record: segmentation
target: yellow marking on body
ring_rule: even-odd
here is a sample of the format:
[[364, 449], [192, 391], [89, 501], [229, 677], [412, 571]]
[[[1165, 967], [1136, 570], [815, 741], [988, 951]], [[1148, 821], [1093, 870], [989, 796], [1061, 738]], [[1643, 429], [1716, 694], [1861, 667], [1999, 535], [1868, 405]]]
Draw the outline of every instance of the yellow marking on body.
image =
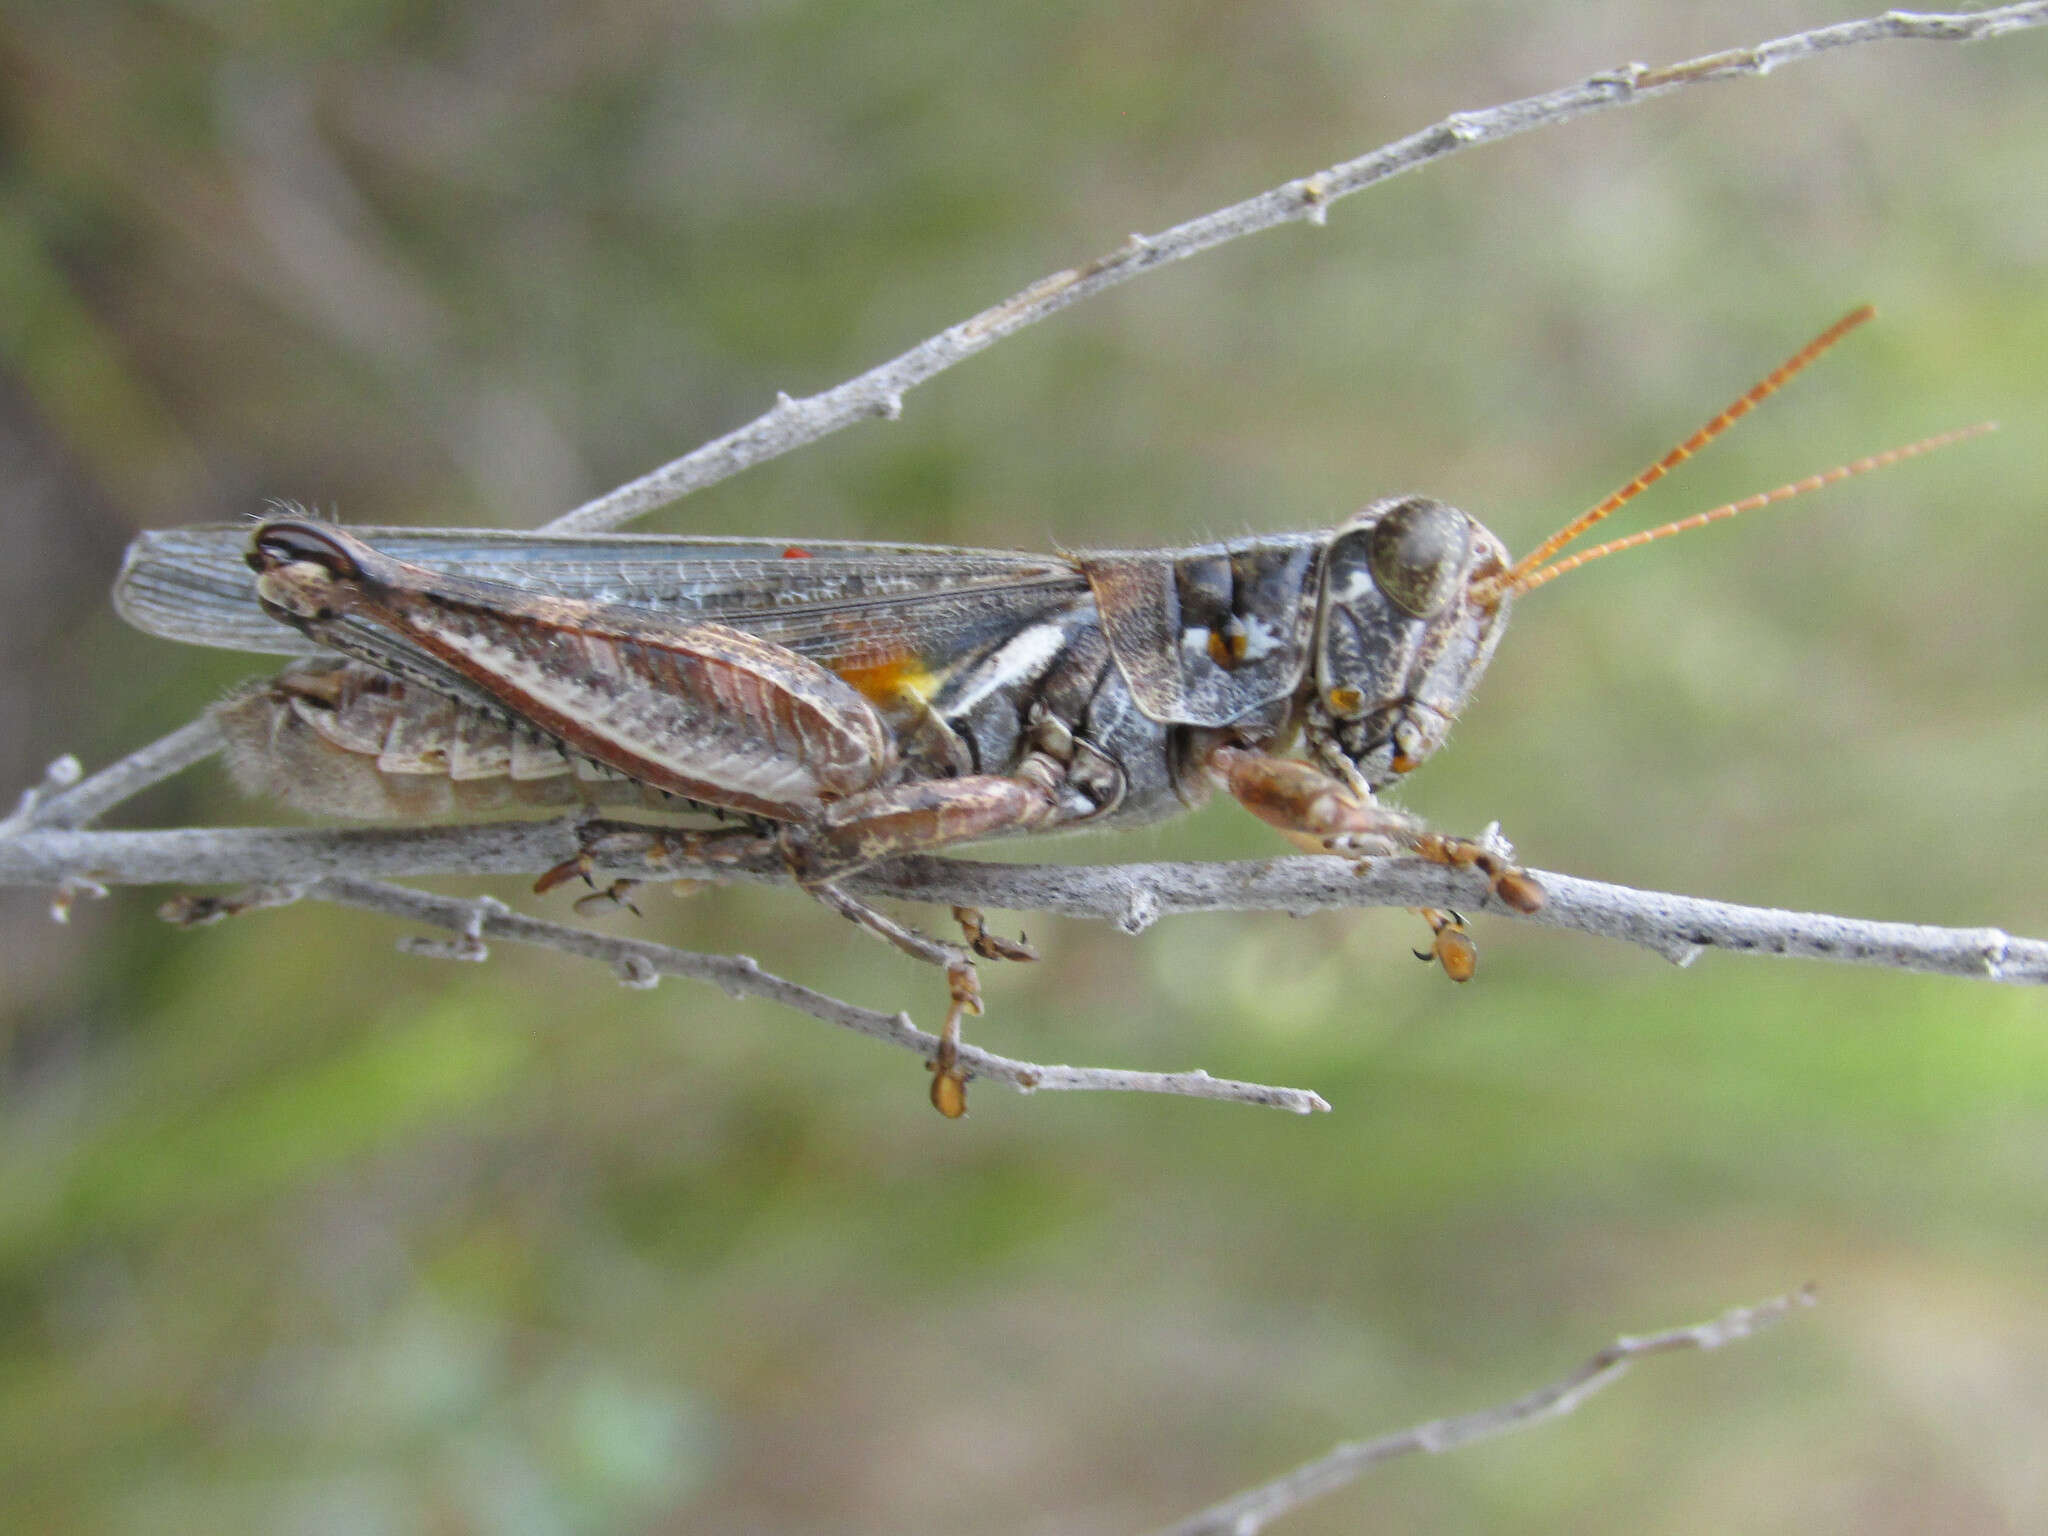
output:
[[835, 669], [840, 677], [873, 703], [885, 706], [901, 703], [907, 698], [927, 703], [941, 685], [944, 676], [931, 670], [915, 655], [902, 654], [874, 662], [841, 666]]

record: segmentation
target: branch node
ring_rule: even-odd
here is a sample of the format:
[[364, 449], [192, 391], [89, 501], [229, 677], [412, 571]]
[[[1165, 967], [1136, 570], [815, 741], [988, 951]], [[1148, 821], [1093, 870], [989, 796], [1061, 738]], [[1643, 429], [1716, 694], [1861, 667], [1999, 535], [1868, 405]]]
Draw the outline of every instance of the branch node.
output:
[[638, 990], [651, 990], [657, 987], [661, 979], [660, 972], [647, 958], [636, 953], [627, 953], [620, 955], [613, 967], [615, 976], [622, 986]]
[[876, 400], [870, 408], [872, 414], [879, 419], [893, 421], [899, 419], [903, 412], [903, 398], [900, 391], [890, 391]]
[[107, 886], [86, 876], [72, 875], [61, 880], [53, 893], [48, 913], [52, 921], [59, 924], [68, 924], [72, 910], [78, 898], [105, 899], [109, 893]]
[[397, 942], [399, 952], [422, 958], [440, 959], [466, 963], [482, 963], [489, 958], [490, 950], [483, 938], [484, 927], [490, 920], [508, 915], [511, 909], [494, 897], [482, 895], [460, 905], [464, 916], [453, 940], [443, 940], [414, 935], [401, 937]]
[[1449, 1427], [1444, 1420], [1435, 1420], [1418, 1426], [1412, 1434], [1416, 1444], [1425, 1454], [1437, 1454], [1449, 1449], [1455, 1449], [1460, 1441], [1446, 1433]]
[[42, 780], [21, 792], [15, 808], [0, 824], [0, 836], [33, 826], [36, 812], [46, 799], [77, 784], [83, 777], [82, 765], [77, 757], [67, 753], [55, 759], [46, 767]]
[[489, 959], [489, 947], [480, 937], [465, 935], [446, 940], [419, 935], [405, 935], [397, 939], [395, 947], [400, 953], [415, 957], [469, 963], [481, 963]]
[[1624, 98], [1634, 92], [1645, 77], [1650, 74], [1650, 66], [1640, 61], [1631, 61], [1613, 69], [1598, 72], [1588, 78], [1585, 83], [1590, 87], [1601, 88], [1613, 88], [1616, 98]]
[[1500, 822], [1496, 820], [1488, 823], [1480, 832], [1475, 840], [1482, 849], [1501, 860], [1512, 862], [1515, 857], [1515, 847], [1502, 830]]
[[1451, 142], [1458, 145], [1480, 142], [1486, 135], [1487, 115], [1460, 111], [1452, 113], [1444, 119], [1441, 128]]
[[1163, 906], [1157, 894], [1148, 887], [1134, 885], [1129, 890], [1115, 919], [1115, 926], [1126, 935], [1138, 935], [1154, 924], [1163, 914]]
[[1327, 226], [1330, 188], [1328, 174], [1319, 172], [1294, 184], [1294, 190], [1300, 201], [1302, 218], [1313, 227]]
[[[736, 1000], [743, 1000], [758, 994], [759, 986], [749, 986], [749, 982], [757, 983], [767, 979], [767, 975], [752, 956], [735, 954], [725, 957], [727, 964], [715, 979], [716, 983], [727, 996]], [[907, 1023], [907, 1016], [899, 1014], [898, 1018]]]
[[202, 895], [187, 892], [171, 898], [158, 906], [157, 915], [162, 920], [181, 929], [208, 926], [244, 913], [289, 905], [301, 900], [308, 890], [303, 882], [264, 882], [253, 884], [226, 895]]

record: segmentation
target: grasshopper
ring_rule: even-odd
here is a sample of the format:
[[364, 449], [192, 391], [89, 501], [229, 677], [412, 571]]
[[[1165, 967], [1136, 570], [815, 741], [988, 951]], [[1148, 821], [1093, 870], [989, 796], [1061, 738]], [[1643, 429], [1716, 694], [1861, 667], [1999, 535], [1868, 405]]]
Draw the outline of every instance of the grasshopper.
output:
[[[1559, 560], [1561, 548], [1662, 477], [1871, 315], [1868, 307], [1845, 316], [1665, 456], [1520, 560], [1464, 511], [1419, 494], [1378, 499], [1330, 531], [1250, 537], [1186, 549], [1040, 554], [901, 544], [338, 527], [300, 515], [142, 535], [129, 551], [114, 596], [122, 615], [146, 631], [186, 641], [315, 657], [216, 706], [232, 769], [243, 786], [318, 813], [396, 817], [649, 794], [740, 816], [741, 827], [676, 834], [700, 858], [767, 843], [808, 892], [902, 950], [947, 968], [950, 1002], [933, 1066], [933, 1103], [952, 1116], [965, 1109], [960, 1019], [981, 1009], [973, 959], [1032, 957], [959, 908], [965, 946], [932, 939], [846, 893], [839, 877], [879, 860], [1003, 836], [1156, 822], [1222, 791], [1304, 847], [1353, 859], [1403, 853], [1479, 872], [1492, 899], [1523, 913], [1540, 909], [1544, 891], [1492, 841], [1447, 836], [1375, 798], [1440, 749], [1494, 653], [1515, 598], [1586, 561], [1923, 452], [1962, 434], [1930, 439]], [[1456, 915], [1427, 910], [1435, 956], [1456, 980], [1471, 975], [1474, 954]]]

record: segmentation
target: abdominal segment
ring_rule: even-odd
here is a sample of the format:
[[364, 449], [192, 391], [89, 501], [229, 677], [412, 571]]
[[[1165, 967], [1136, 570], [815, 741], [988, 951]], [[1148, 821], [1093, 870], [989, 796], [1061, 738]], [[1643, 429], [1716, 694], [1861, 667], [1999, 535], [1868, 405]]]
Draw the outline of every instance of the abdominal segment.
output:
[[549, 737], [357, 662], [313, 661], [243, 688], [214, 707], [212, 715], [224, 738], [227, 763], [240, 789], [312, 814], [365, 820], [416, 819], [588, 804], [676, 808], [681, 802], [568, 751]]

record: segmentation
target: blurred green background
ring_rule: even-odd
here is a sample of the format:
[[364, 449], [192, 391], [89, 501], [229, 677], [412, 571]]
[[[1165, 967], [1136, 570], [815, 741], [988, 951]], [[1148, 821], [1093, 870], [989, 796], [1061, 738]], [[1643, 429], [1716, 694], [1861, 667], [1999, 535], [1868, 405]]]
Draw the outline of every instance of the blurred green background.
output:
[[[793, 1016], [677, 983], [633, 993], [571, 959], [504, 948], [475, 968], [394, 956], [395, 924], [308, 907], [177, 934], [132, 890], [50, 926], [41, 892], [0, 892], [0, 1524], [47, 1532], [1134, 1532], [1179, 1515], [1330, 1444], [1517, 1394], [1620, 1331], [1672, 1325], [1814, 1279], [1822, 1310], [1739, 1351], [1657, 1362], [1570, 1421], [1454, 1457], [1395, 1466], [1284, 1529], [2021, 1532], [2048, 1526], [2048, 1008], [2038, 994], [1716, 955], [1683, 972], [1623, 946], [1484, 921], [1480, 980], [1460, 990], [1406, 956], [1422, 930], [1402, 913], [1177, 920], [1138, 937], [1029, 916], [1044, 963], [994, 972], [978, 1039], [1026, 1058], [1210, 1071], [1319, 1088], [1330, 1117], [1127, 1097], [977, 1095], [965, 1125], [932, 1115], [915, 1062]], [[17, 786], [62, 750], [99, 763], [176, 725], [258, 663], [125, 632], [103, 595], [128, 535], [295, 497], [355, 520], [531, 525], [795, 394], [824, 388], [1050, 271], [1424, 125], [1630, 59], [1661, 63], [1854, 14], [1842, 5], [891, 4], [5, 2], [0, 10], [0, 763]], [[703, 494], [645, 526], [1016, 545], [1147, 544], [1330, 523], [1375, 494], [1424, 489], [1475, 511], [1518, 549], [1624, 478], [1840, 311], [1867, 298], [1886, 317], [1649, 501], [1640, 524], [1987, 415], [2001, 435], [1575, 578], [1529, 600], [1459, 736], [1406, 801], [1452, 829], [1500, 818], [1536, 865], [1737, 900], [2048, 933], [2048, 526], [2041, 487], [2048, 405], [2048, 33], [1975, 47], [1880, 46], [1485, 148], [1070, 311], [913, 394], [900, 423], [864, 426]], [[726, 951], [868, 1004], [934, 1011], [932, 978], [787, 891], [652, 900], [635, 932]], [[1060, 857], [1255, 856], [1275, 841], [1224, 808]], [[206, 767], [122, 812], [123, 825], [269, 821]]]

